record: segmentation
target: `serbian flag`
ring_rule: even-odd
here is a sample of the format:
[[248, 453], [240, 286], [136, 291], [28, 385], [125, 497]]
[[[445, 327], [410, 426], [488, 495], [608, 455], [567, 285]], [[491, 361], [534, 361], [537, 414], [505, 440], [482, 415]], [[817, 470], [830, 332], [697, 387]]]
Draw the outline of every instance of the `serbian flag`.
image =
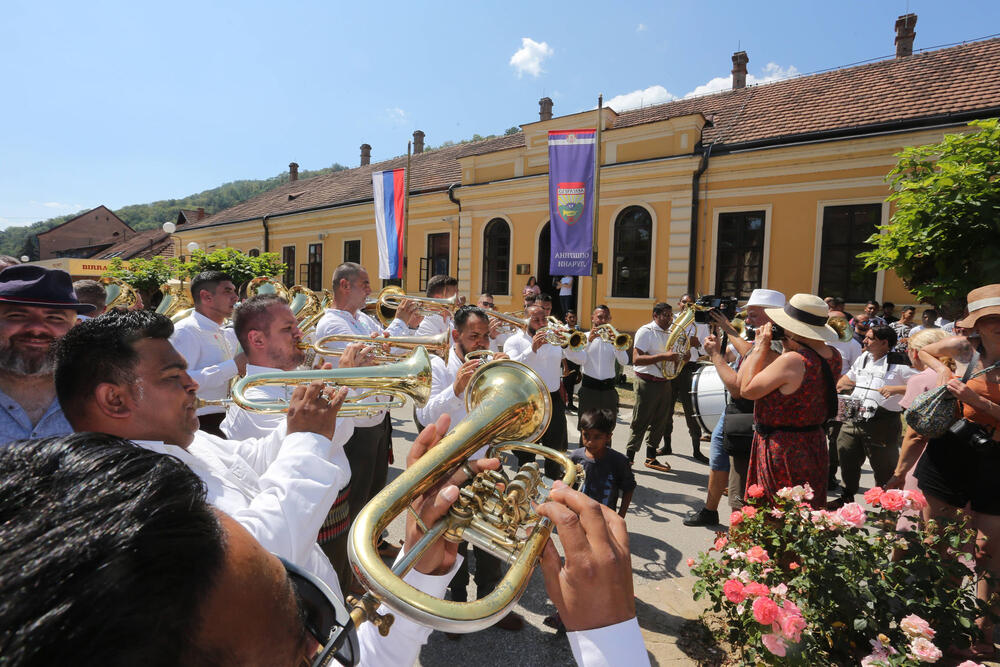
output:
[[404, 231], [406, 223], [404, 213], [405, 169], [398, 169], [372, 173], [375, 216], [379, 256], [379, 279], [402, 278], [404, 250]]
[[553, 130], [548, 133], [549, 161], [549, 200], [551, 241], [550, 274], [557, 276], [573, 275], [584, 276], [591, 275], [592, 266], [594, 193], [594, 176], [596, 153], [596, 129]]

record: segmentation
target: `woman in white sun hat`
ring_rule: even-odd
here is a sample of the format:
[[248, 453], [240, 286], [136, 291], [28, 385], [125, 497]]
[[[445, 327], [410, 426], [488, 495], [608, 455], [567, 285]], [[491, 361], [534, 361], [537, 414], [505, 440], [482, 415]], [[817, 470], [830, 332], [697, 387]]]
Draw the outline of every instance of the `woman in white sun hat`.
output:
[[[741, 367], [739, 375], [742, 396], [755, 401], [754, 418], [755, 431], [746, 485], [762, 486], [766, 497], [770, 497], [783, 487], [810, 484], [814, 493], [811, 503], [816, 508], [825, 507], [829, 465], [828, 450], [823, 424], [837, 412], [837, 401], [835, 384], [841, 370], [841, 355], [826, 343], [838, 340], [837, 332], [827, 324], [828, 306], [819, 296], [797, 293], [781, 308], [770, 308], [765, 311], [773, 324], [767, 324], [758, 331], [753, 349]], [[765, 355], [773, 339], [781, 340], [785, 351], [769, 365], [765, 363]]]

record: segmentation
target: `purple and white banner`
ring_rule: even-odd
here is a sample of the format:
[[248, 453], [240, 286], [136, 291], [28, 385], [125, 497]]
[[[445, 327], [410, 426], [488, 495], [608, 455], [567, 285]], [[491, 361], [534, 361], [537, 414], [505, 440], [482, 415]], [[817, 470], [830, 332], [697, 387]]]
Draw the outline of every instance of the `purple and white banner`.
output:
[[548, 136], [549, 158], [549, 196], [551, 244], [550, 273], [556, 276], [569, 275], [584, 276], [591, 275], [592, 267], [595, 147], [596, 129], [552, 130]]

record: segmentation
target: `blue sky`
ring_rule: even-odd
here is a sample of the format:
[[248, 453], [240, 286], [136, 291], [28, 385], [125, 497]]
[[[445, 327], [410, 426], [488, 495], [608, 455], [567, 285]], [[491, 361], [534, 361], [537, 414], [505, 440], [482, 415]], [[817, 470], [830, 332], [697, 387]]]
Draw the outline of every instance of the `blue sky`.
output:
[[536, 120], [539, 97], [552, 96], [558, 116], [594, 106], [599, 92], [616, 107], [647, 105], [728, 84], [732, 53], [741, 48], [749, 53], [751, 82], [809, 72], [893, 54], [893, 20], [908, 11], [918, 14], [916, 49], [1000, 34], [1000, 1], [925, 0], [810, 2], [579, 2], [568, 4], [537, 2], [280, 2], [60, 2], [5, 0], [0, 25], [0, 227], [31, 222], [104, 204], [110, 207], [185, 196], [232, 180], [274, 176], [294, 160], [304, 169], [358, 164], [360, 143], [373, 145], [373, 162], [404, 153], [414, 129], [424, 130], [428, 145], [493, 133]]

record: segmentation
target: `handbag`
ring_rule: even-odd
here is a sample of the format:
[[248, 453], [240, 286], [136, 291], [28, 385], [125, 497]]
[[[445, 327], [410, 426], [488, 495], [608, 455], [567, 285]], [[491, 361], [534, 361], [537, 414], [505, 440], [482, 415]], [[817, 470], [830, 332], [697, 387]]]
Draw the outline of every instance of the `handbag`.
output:
[[[740, 405], [741, 401], [737, 400], [725, 406], [723, 426], [723, 449], [729, 456], [749, 457], [752, 447], [754, 418], [752, 402], [747, 401], [750, 405]], [[746, 411], [748, 406], [750, 412]]]
[[[920, 394], [914, 399], [909, 408], [905, 411], [904, 418], [908, 426], [921, 435], [930, 439], [938, 438], [944, 435], [957, 420], [959, 416], [959, 408], [957, 398], [949, 392], [946, 386], [940, 386]], [[963, 384], [1000, 366], [998, 362], [973, 374], [972, 370], [979, 358], [979, 352], [976, 350], [962, 378]]]

